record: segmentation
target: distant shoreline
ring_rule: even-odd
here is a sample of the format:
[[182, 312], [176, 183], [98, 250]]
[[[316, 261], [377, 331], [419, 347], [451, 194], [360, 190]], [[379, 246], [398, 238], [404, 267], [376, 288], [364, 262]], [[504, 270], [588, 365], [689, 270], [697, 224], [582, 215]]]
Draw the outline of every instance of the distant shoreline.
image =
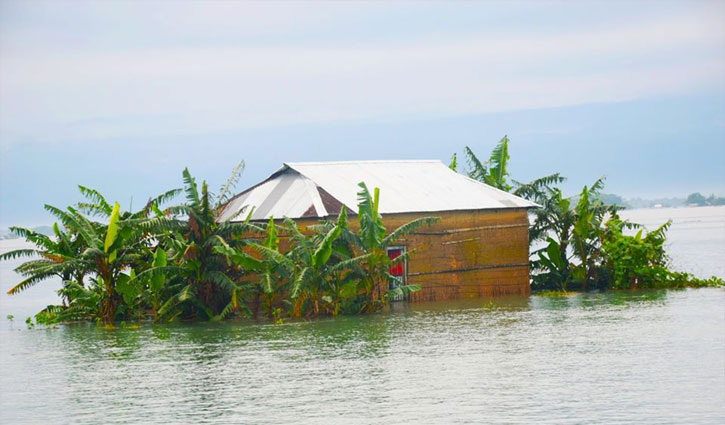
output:
[[[721, 207], [725, 207], [725, 205], [677, 205], [675, 206], [666, 206], [656, 207], [650, 206], [639, 207], [629, 206], [625, 207], [626, 211], [643, 210], [661, 210], [688, 208]], [[7, 228], [0, 228], [0, 240], [10, 240], [19, 239], [20, 237], [14, 234]], [[54, 234], [51, 226], [42, 225], [29, 228], [36, 232], [44, 234], [48, 236], [53, 236]], [[17, 227], [23, 227], [22, 225]]]

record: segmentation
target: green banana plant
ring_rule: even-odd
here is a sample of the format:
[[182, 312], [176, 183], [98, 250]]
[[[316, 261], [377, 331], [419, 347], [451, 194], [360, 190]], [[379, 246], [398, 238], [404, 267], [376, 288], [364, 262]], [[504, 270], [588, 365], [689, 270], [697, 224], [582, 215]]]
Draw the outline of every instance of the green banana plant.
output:
[[409, 253], [392, 260], [388, 257], [387, 249], [395, 244], [403, 237], [412, 233], [422, 227], [432, 225], [439, 221], [439, 217], [424, 217], [413, 220], [388, 233], [379, 210], [380, 198], [379, 188], [374, 188], [372, 195], [365, 183], [360, 182], [358, 196], [358, 218], [359, 226], [356, 249], [360, 252], [360, 260], [351, 261], [359, 266], [358, 272], [360, 279], [360, 291], [364, 298], [360, 311], [371, 313], [381, 308], [385, 301], [389, 300], [393, 296], [404, 295], [421, 289], [416, 285], [405, 285], [401, 282], [395, 282], [395, 293], [387, 293], [390, 283], [399, 279], [390, 274], [390, 266], [399, 261], [404, 261]]
[[45, 209], [54, 214], [68, 227], [74, 229], [83, 240], [86, 248], [83, 252], [68, 260], [72, 266], [91, 275], [94, 282], [102, 290], [97, 316], [105, 325], [110, 325], [114, 322], [119, 304], [122, 304], [123, 296], [116, 290], [119, 279], [124, 280], [122, 271], [138, 262], [142, 256], [148, 242], [148, 236], [146, 232], [134, 225], [132, 220], [121, 220], [120, 205], [116, 202], [111, 210], [108, 223], [104, 225], [99, 223], [92, 222], [73, 207], [68, 207], [66, 211], [47, 205]]
[[[123, 298], [124, 305], [130, 315], [135, 313], [140, 321], [143, 317], [145, 308], [150, 309], [150, 314], [156, 322], [163, 320], [163, 316], [159, 314], [163, 302], [167, 286], [167, 254], [161, 245], [148, 249], [148, 253], [131, 268], [128, 274], [121, 273], [118, 278], [116, 288]], [[153, 273], [145, 273], [140, 278], [136, 272], [136, 268], [143, 271], [153, 271]], [[151, 258], [150, 265], [145, 258]]]
[[[16, 235], [24, 238], [36, 246], [32, 248], [12, 250], [0, 255], [0, 261], [5, 261], [17, 258], [33, 258], [14, 269], [14, 271], [25, 278], [14, 286], [6, 293], [11, 295], [19, 293], [42, 281], [53, 278], [60, 278], [64, 287], [73, 282], [83, 285], [83, 279], [86, 272], [74, 259], [87, 248], [83, 239], [75, 232], [65, 229], [61, 229], [58, 223], [54, 223], [53, 230], [55, 237], [50, 237], [25, 228], [11, 226], [10, 230]], [[63, 296], [63, 302], [67, 305], [72, 299], [72, 293], [66, 292]]]
[[508, 147], [509, 139], [505, 135], [497, 144], [492, 151], [488, 161], [485, 163], [481, 161], [469, 147], [464, 148], [469, 169], [468, 175], [472, 178], [504, 191], [508, 192], [512, 190], [512, 186], [508, 183], [507, 178], [509, 176], [508, 167], [508, 162], [510, 159]]
[[569, 262], [565, 255], [563, 255], [560, 245], [552, 238], [548, 238], [548, 244], [545, 249], [538, 251], [538, 267], [544, 271], [534, 276], [534, 280], [541, 286], [546, 287], [555, 287], [564, 292], [568, 291], [566, 290], [571, 279], [571, 274], [569, 268]]
[[333, 271], [329, 263], [334, 251], [334, 244], [348, 226], [346, 208], [343, 206], [337, 219], [336, 224], [325, 233], [316, 233], [309, 237], [303, 234], [295, 222], [289, 219], [285, 220], [285, 227], [289, 229], [293, 246], [289, 253], [289, 257], [292, 261], [290, 297], [293, 302], [293, 316], [300, 317], [303, 313], [305, 305], [309, 304], [312, 316], [318, 316], [324, 308], [323, 302], [329, 302], [330, 298], [322, 299], [331, 292], [330, 290], [335, 283], [332, 275]]
[[[240, 279], [245, 270], [232, 270], [229, 266], [229, 259], [225, 247], [233, 248], [244, 245], [244, 241], [237, 240], [238, 236], [252, 231], [259, 232], [263, 230], [249, 221], [250, 213], [244, 222], [219, 221], [224, 204], [212, 196], [205, 180], [199, 187], [188, 169], [184, 169], [182, 174], [184, 183], [183, 190], [186, 196], [186, 203], [166, 208], [163, 213], [174, 218], [167, 221], [174, 224], [168, 227], [161, 240], [167, 249], [169, 264], [165, 267], [155, 267], [144, 273], [154, 275], [163, 272], [169, 282], [168, 289], [174, 292], [159, 308], [158, 313], [168, 319], [200, 317], [210, 320], [220, 320], [242, 307], [245, 294], [249, 287]], [[222, 189], [220, 194], [224, 196], [232, 187], [243, 167], [239, 165]]]
[[[265, 229], [265, 237], [262, 243], [248, 242], [243, 246], [235, 249], [225, 243], [214, 248], [217, 252], [226, 256], [229, 263], [252, 274], [250, 292], [252, 308], [251, 315], [256, 319], [260, 306], [267, 314], [272, 319], [277, 308], [281, 308], [279, 304], [281, 296], [289, 291], [288, 284], [292, 267], [291, 261], [280, 252], [278, 228], [273, 217], [271, 217]], [[250, 252], [257, 252], [262, 258], [253, 257]]]

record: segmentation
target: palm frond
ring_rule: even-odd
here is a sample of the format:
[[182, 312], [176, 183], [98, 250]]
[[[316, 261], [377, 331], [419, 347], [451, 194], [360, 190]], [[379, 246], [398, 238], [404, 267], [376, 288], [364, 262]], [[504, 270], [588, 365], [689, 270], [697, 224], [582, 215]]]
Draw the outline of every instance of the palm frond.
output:
[[52, 214], [61, 221], [65, 227], [69, 229], [73, 229], [73, 225], [74, 221], [71, 219], [71, 215], [65, 211], [51, 205], [44, 205], [44, 209]]
[[291, 293], [290, 298], [294, 299], [298, 298], [302, 290], [303, 284], [304, 284], [306, 275], [309, 273], [310, 269], [306, 266], [297, 276], [293, 284]]
[[467, 145], [464, 150], [469, 171], [468, 172], [469, 177], [479, 181], [484, 181], [486, 176], [488, 173], [487, 167], [483, 164], [471, 149]]
[[668, 231], [672, 224], [672, 220], [668, 220], [668, 221], [660, 226], [655, 230], [650, 232], [648, 232], [647, 237], [649, 237], [659, 239], [664, 241], [666, 238], [666, 232]]
[[264, 234], [266, 230], [261, 226], [255, 223], [247, 222], [236, 222], [226, 221], [219, 224], [218, 230], [218, 234], [223, 236], [227, 236], [240, 235], [249, 233]]
[[235, 296], [233, 296], [233, 300], [230, 301], [219, 314], [211, 318], [211, 321], [216, 322], [224, 320], [227, 317], [233, 312], [235, 311], [239, 304], [235, 302]]
[[85, 240], [86, 244], [92, 247], [102, 247], [103, 245], [91, 222], [84, 217], [71, 207], [68, 207], [68, 211], [72, 214], [67, 214], [70, 225], [70, 227], [78, 231], [81, 236]]
[[236, 282], [235, 282], [224, 273], [220, 271], [208, 271], [205, 275], [208, 280], [216, 284], [221, 288], [226, 290], [230, 294], [235, 290], [239, 290], [239, 287]]
[[454, 153], [451, 158], [449, 165], [449, 168], [454, 171], [457, 171], [457, 166], [458, 168], [457, 161], [457, 155], [458, 154]]
[[187, 216], [191, 216], [193, 209], [188, 205], [177, 205], [168, 207], [163, 211], [165, 215]]
[[299, 246], [307, 246], [307, 239], [305, 235], [301, 232], [296, 222], [289, 218], [284, 218], [284, 224], [285, 228], [291, 233], [290, 238]]
[[[120, 204], [116, 202], [112, 210], [104, 241], [104, 252], [110, 252], [109, 250], [117, 238], [120, 218]], [[116, 255], [112, 254], [114, 257]]]
[[[84, 197], [94, 203], [95, 208], [91, 208], [98, 213], [104, 214], [109, 217], [112, 211], [112, 206], [106, 200], [97, 190], [93, 189], [80, 185], [78, 185], [79, 190]], [[84, 205], [92, 205], [90, 204], [84, 203]]]
[[184, 190], [186, 194], [187, 201], [190, 203], [189, 208], [192, 209], [200, 208], [201, 204], [198, 189], [195, 178], [191, 176], [191, 175], [187, 167], [183, 171]]
[[[167, 317], [170, 313], [174, 313], [182, 302], [183, 303], [195, 298], [193, 291], [193, 286], [190, 284], [185, 286], [177, 293], [172, 297], [169, 298], [166, 302], [162, 304], [157, 313], [159, 317]], [[179, 312], [177, 312], [172, 316], [178, 316]]]
[[155, 204], [158, 206], [170, 201], [180, 194], [184, 190], [180, 188], [176, 188], [167, 191], [159, 195], [154, 198], [150, 199], [148, 204]]
[[312, 256], [312, 265], [315, 267], [321, 267], [328, 262], [333, 251], [333, 244], [339, 237], [343, 229], [347, 225], [346, 218], [346, 210], [344, 206], [343, 207], [338, 218], [338, 224], [330, 230], [319, 244]]
[[598, 194], [604, 187], [604, 181], [607, 177], [601, 177], [593, 183], [589, 189], [589, 192], [593, 194]]
[[149, 232], [159, 234], [167, 232], [180, 231], [185, 228], [185, 222], [164, 216], [158, 216], [150, 218], [140, 218], [124, 220], [121, 224], [125, 227], [134, 228], [143, 232]]
[[361, 190], [357, 193], [358, 211], [358, 215], [366, 214], [369, 215], [373, 215], [373, 199], [371, 194], [365, 182], [357, 183]]
[[282, 266], [285, 270], [292, 271], [294, 268], [294, 262], [289, 258], [276, 250], [255, 242], [248, 244], [248, 246], [258, 252], [266, 261], [274, 263], [276, 265]]
[[10, 231], [17, 236], [25, 238], [27, 241], [31, 242], [37, 246], [52, 250], [54, 245], [54, 243], [49, 237], [45, 235], [26, 228], [18, 227], [10, 227]]
[[335, 264], [330, 268], [330, 272], [334, 272], [347, 269], [360, 264], [369, 259], [372, 255], [371, 253], [367, 253], [356, 257], [341, 261]]
[[29, 276], [33, 274], [59, 274], [64, 271], [67, 265], [62, 262], [55, 261], [45, 258], [36, 259], [27, 261], [15, 268], [14, 271], [19, 274], [25, 276]]
[[502, 190], [508, 191], [509, 189], [506, 179], [508, 172], [508, 162], [510, 158], [508, 151], [509, 138], [505, 135], [498, 143], [492, 152], [489, 161], [489, 177], [487, 183]]
[[367, 247], [372, 247], [378, 245], [385, 237], [386, 230], [382, 223], [382, 218], [378, 212], [379, 198], [379, 189], [375, 187], [374, 195], [371, 195], [365, 183], [363, 181], [357, 185], [362, 189], [358, 192], [358, 212], [359, 232], [361, 243]]
[[557, 184], [563, 183], [566, 179], [566, 178], [557, 173], [552, 174], [539, 178], [527, 183], [522, 183], [517, 181], [513, 181], [517, 188], [513, 192], [514, 195], [518, 196], [541, 203], [546, 196], [546, 189]]
[[244, 170], [245, 166], [245, 162], [242, 160], [234, 167], [229, 177], [226, 182], [221, 188], [218, 196], [217, 203], [217, 208], [221, 207], [222, 205], [226, 203], [229, 197], [230, 191], [235, 187], [239, 180]]
[[103, 207], [96, 204], [84, 202], [80, 202], [76, 204], [77, 208], [84, 213], [91, 216], [102, 217], [108, 217], [109, 215], [107, 211]]
[[262, 279], [260, 283], [260, 285], [264, 293], [268, 294], [272, 294], [273, 292], [273, 287], [271, 279], [271, 274], [268, 272], [263, 274]]
[[[249, 210], [245, 219], [244, 222], [250, 221], [255, 208], [253, 206], [250, 210], [249, 205], [244, 205], [235, 212], [230, 216], [224, 219], [224, 222], [233, 222], [240, 216]], [[218, 214], [220, 217], [226, 207], [225, 205], [219, 207]]]
[[89, 246], [82, 252], [80, 256], [86, 258], [94, 258], [103, 257], [105, 253], [104, 252], [102, 248], [103, 247]]
[[9, 251], [0, 255], [0, 261], [4, 261], [18, 258], [29, 257], [33, 257], [39, 255], [40, 253], [39, 251], [32, 249], [18, 249]]
[[7, 294], [12, 295], [18, 293], [27, 289], [42, 281], [55, 276], [55, 273], [37, 273], [39, 274], [34, 274], [28, 278], [20, 282], [7, 291]]
[[155, 267], [151, 267], [138, 273], [128, 281], [130, 282], [143, 281], [147, 279], [152, 279], [158, 276], [165, 276], [175, 274], [182, 274], [188, 271], [187, 269], [177, 266], [168, 266]]
[[423, 217], [411, 221], [399, 227], [389, 234], [383, 241], [383, 245], [386, 246], [397, 241], [401, 237], [409, 234], [424, 226], [429, 226], [434, 224], [440, 221], [440, 217]]

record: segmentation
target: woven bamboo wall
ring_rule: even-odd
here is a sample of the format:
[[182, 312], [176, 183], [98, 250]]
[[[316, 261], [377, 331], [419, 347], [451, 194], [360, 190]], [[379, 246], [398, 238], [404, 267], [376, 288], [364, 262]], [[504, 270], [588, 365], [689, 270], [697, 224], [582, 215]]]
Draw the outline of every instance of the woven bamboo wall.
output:
[[[442, 219], [436, 225], [422, 229], [395, 244], [406, 247], [410, 254], [407, 264], [407, 283], [420, 285], [423, 289], [411, 295], [411, 301], [424, 301], [475, 298], [503, 295], [528, 295], [530, 290], [528, 260], [529, 256], [528, 229], [528, 217], [525, 209], [504, 209], [500, 210], [460, 211], [446, 212], [384, 215], [383, 220], [387, 229], [391, 230], [413, 219], [425, 216], [436, 216]], [[314, 224], [317, 220], [297, 220], [301, 226]], [[350, 225], [353, 229], [358, 224], [354, 217], [350, 217]]]

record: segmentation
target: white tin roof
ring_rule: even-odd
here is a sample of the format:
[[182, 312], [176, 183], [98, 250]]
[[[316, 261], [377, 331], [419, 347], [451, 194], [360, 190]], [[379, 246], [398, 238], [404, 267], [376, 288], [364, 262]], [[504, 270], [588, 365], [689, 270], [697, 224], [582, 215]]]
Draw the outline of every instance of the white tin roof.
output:
[[[421, 212], [537, 207], [534, 203], [469, 178], [450, 169], [439, 160], [407, 160], [401, 161], [308, 162], [304, 163], [287, 163], [265, 181], [242, 192], [229, 202], [222, 213], [219, 221], [245, 219], [248, 211], [254, 206], [253, 220], [265, 220], [271, 217], [280, 218], [324, 217], [337, 215], [341, 204], [345, 205], [351, 213], [356, 213], [358, 184], [364, 181], [371, 193], [375, 187], [380, 187], [380, 203], [379, 210], [381, 214]], [[246, 212], [238, 214], [239, 209], [246, 207]]]

